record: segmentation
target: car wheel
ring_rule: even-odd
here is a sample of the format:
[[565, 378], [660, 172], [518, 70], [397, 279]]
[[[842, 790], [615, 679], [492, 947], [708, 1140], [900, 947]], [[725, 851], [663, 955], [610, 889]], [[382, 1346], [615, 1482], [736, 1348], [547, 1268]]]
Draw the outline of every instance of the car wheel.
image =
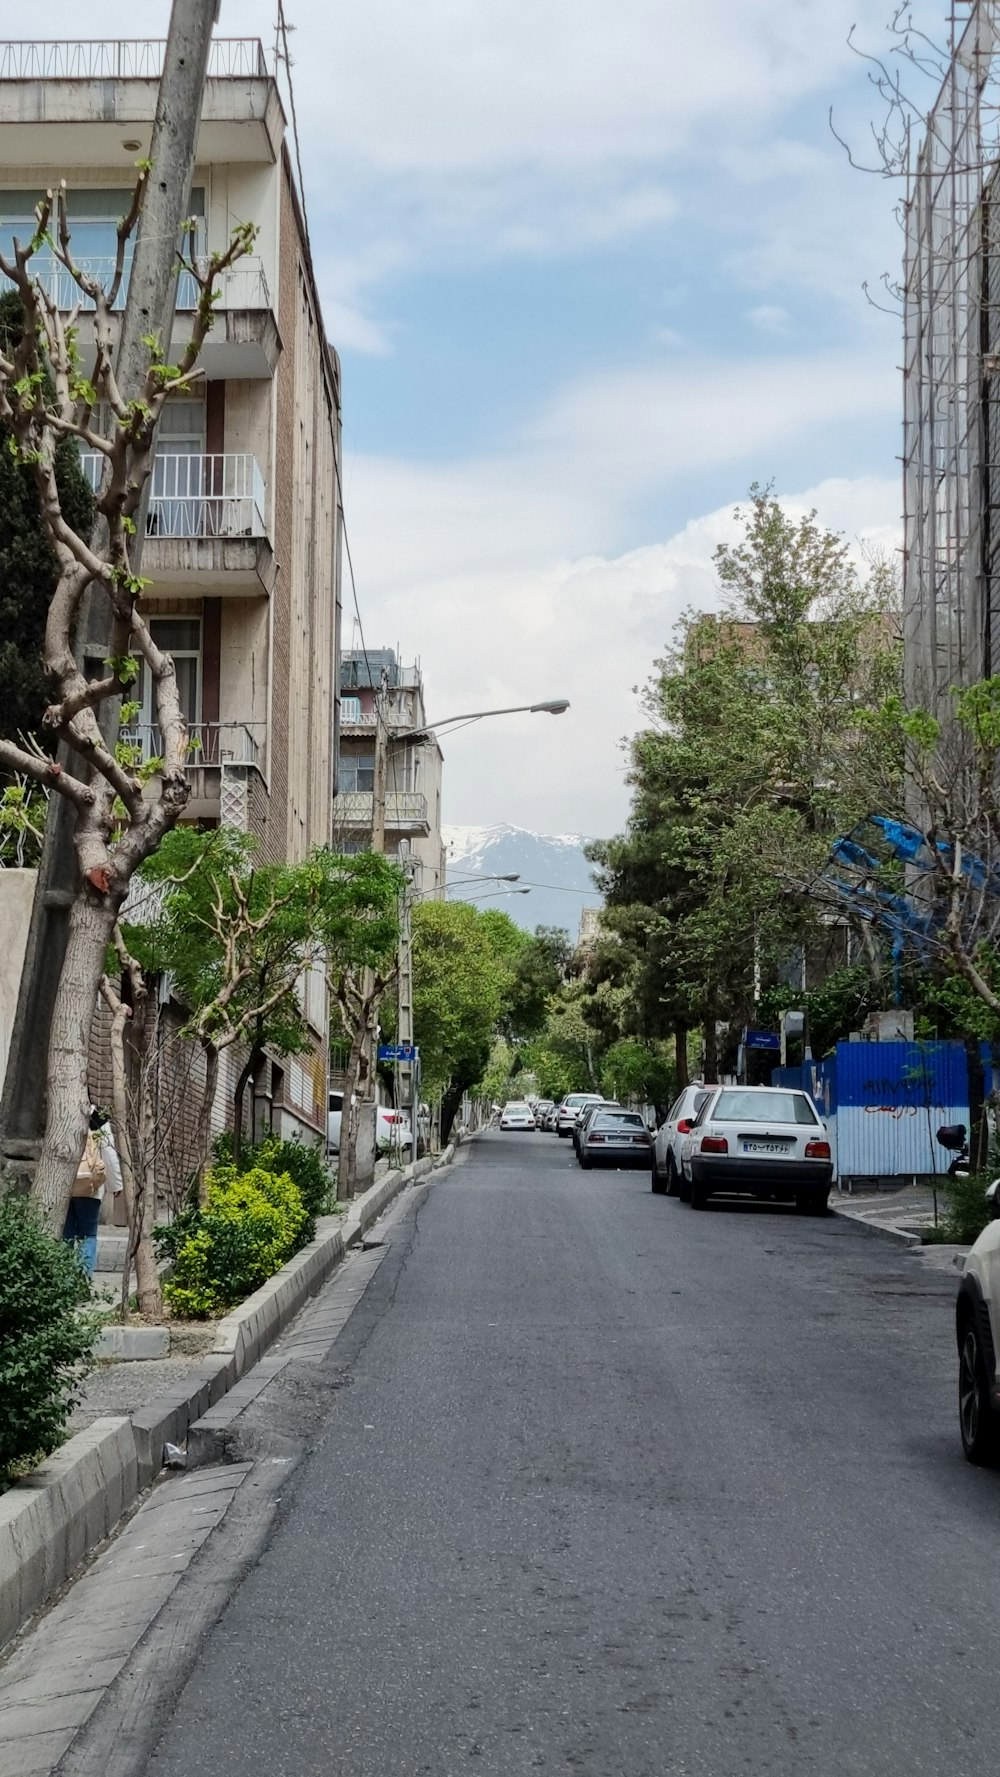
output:
[[651, 1158], [651, 1188], [654, 1194], [664, 1194], [668, 1188], [667, 1182], [661, 1174], [658, 1168], [655, 1146]]
[[591, 1160], [586, 1155], [582, 1154], [579, 1157], [579, 1164], [583, 1170], [589, 1170], [592, 1164]]
[[959, 1374], [959, 1398], [960, 1428], [964, 1452], [969, 1461], [979, 1466], [996, 1463], [998, 1451], [998, 1431], [996, 1415], [990, 1400], [989, 1385], [979, 1339], [975, 1326], [970, 1320], [966, 1326], [960, 1351]]
[[691, 1199], [691, 1184], [684, 1173], [682, 1168], [678, 1181], [678, 1196], [681, 1202], [690, 1204]]
[[692, 1180], [690, 1187], [689, 1199], [692, 1209], [702, 1210], [707, 1206], [708, 1194], [706, 1187]]
[[672, 1151], [667, 1158], [665, 1190], [667, 1195], [678, 1195], [680, 1182]]
[[797, 1192], [795, 1200], [797, 1209], [800, 1213], [821, 1216], [827, 1214], [828, 1204], [828, 1192]]

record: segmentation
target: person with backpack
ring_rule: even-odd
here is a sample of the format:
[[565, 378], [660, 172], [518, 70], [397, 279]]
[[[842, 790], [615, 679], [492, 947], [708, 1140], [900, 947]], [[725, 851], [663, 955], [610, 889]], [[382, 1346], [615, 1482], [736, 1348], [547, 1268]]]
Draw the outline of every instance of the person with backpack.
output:
[[78, 1167], [63, 1229], [63, 1239], [75, 1246], [87, 1276], [92, 1278], [96, 1265], [98, 1228], [106, 1183], [110, 1179], [115, 1194], [122, 1188], [120, 1168], [107, 1115], [95, 1107], [92, 1111], [83, 1154]]

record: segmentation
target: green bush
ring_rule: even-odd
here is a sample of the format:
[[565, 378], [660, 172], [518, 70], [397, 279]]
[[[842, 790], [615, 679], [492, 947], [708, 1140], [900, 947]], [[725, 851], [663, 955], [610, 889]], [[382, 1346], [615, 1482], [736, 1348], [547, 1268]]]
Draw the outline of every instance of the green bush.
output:
[[[319, 1144], [309, 1145], [298, 1140], [282, 1140], [272, 1134], [256, 1144], [244, 1147], [241, 1159], [241, 1169], [262, 1168], [273, 1173], [287, 1173], [298, 1187], [310, 1217], [330, 1213], [335, 1196], [333, 1175], [325, 1163]], [[232, 1164], [232, 1137], [228, 1133], [218, 1137], [212, 1148], [217, 1161], [223, 1164]]]
[[312, 1221], [297, 1185], [288, 1173], [275, 1173], [256, 1166], [239, 1172], [232, 1166], [217, 1166], [207, 1174], [207, 1202], [203, 1209], [187, 1209], [170, 1227], [157, 1231], [158, 1251], [173, 1258], [173, 1272], [164, 1286], [164, 1297], [176, 1314], [186, 1317], [203, 1318], [221, 1313], [259, 1288], [311, 1237]]
[[990, 1221], [989, 1211], [985, 1201], [985, 1191], [996, 1172], [958, 1176], [945, 1176], [938, 1181], [937, 1187], [945, 1202], [945, 1212], [939, 1223], [938, 1238], [944, 1242], [973, 1243]]
[[75, 1401], [98, 1328], [96, 1317], [77, 1312], [90, 1297], [89, 1285], [72, 1247], [50, 1236], [31, 1205], [23, 1197], [0, 1195], [0, 1473], [0, 1482], [26, 1460], [42, 1457], [58, 1444]]

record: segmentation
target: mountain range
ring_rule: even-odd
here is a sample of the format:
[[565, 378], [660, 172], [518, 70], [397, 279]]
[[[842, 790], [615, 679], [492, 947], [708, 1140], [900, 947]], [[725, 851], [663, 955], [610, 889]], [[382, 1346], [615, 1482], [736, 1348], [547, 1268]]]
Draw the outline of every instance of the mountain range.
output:
[[[582, 852], [587, 836], [576, 834], [544, 836], [516, 826], [502, 824], [491, 826], [444, 825], [442, 830], [447, 856], [447, 898], [461, 899], [504, 910], [521, 927], [532, 932], [539, 925], [563, 928], [575, 943], [583, 907], [601, 905], [601, 898], [594, 886], [592, 868]], [[518, 885], [491, 883], [488, 878], [517, 872]], [[515, 888], [530, 888], [530, 895], [513, 892]]]

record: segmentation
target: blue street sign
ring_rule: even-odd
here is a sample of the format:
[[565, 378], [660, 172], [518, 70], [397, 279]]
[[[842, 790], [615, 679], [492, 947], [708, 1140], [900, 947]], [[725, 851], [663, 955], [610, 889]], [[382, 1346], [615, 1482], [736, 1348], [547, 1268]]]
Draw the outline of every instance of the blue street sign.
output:
[[747, 1029], [744, 1034], [744, 1043], [747, 1048], [770, 1051], [780, 1051], [780, 1036], [776, 1033], [760, 1030]]
[[403, 1043], [405, 1044], [380, 1044], [378, 1048], [378, 1061], [383, 1062], [411, 1062], [416, 1060], [418, 1052], [415, 1045]]

